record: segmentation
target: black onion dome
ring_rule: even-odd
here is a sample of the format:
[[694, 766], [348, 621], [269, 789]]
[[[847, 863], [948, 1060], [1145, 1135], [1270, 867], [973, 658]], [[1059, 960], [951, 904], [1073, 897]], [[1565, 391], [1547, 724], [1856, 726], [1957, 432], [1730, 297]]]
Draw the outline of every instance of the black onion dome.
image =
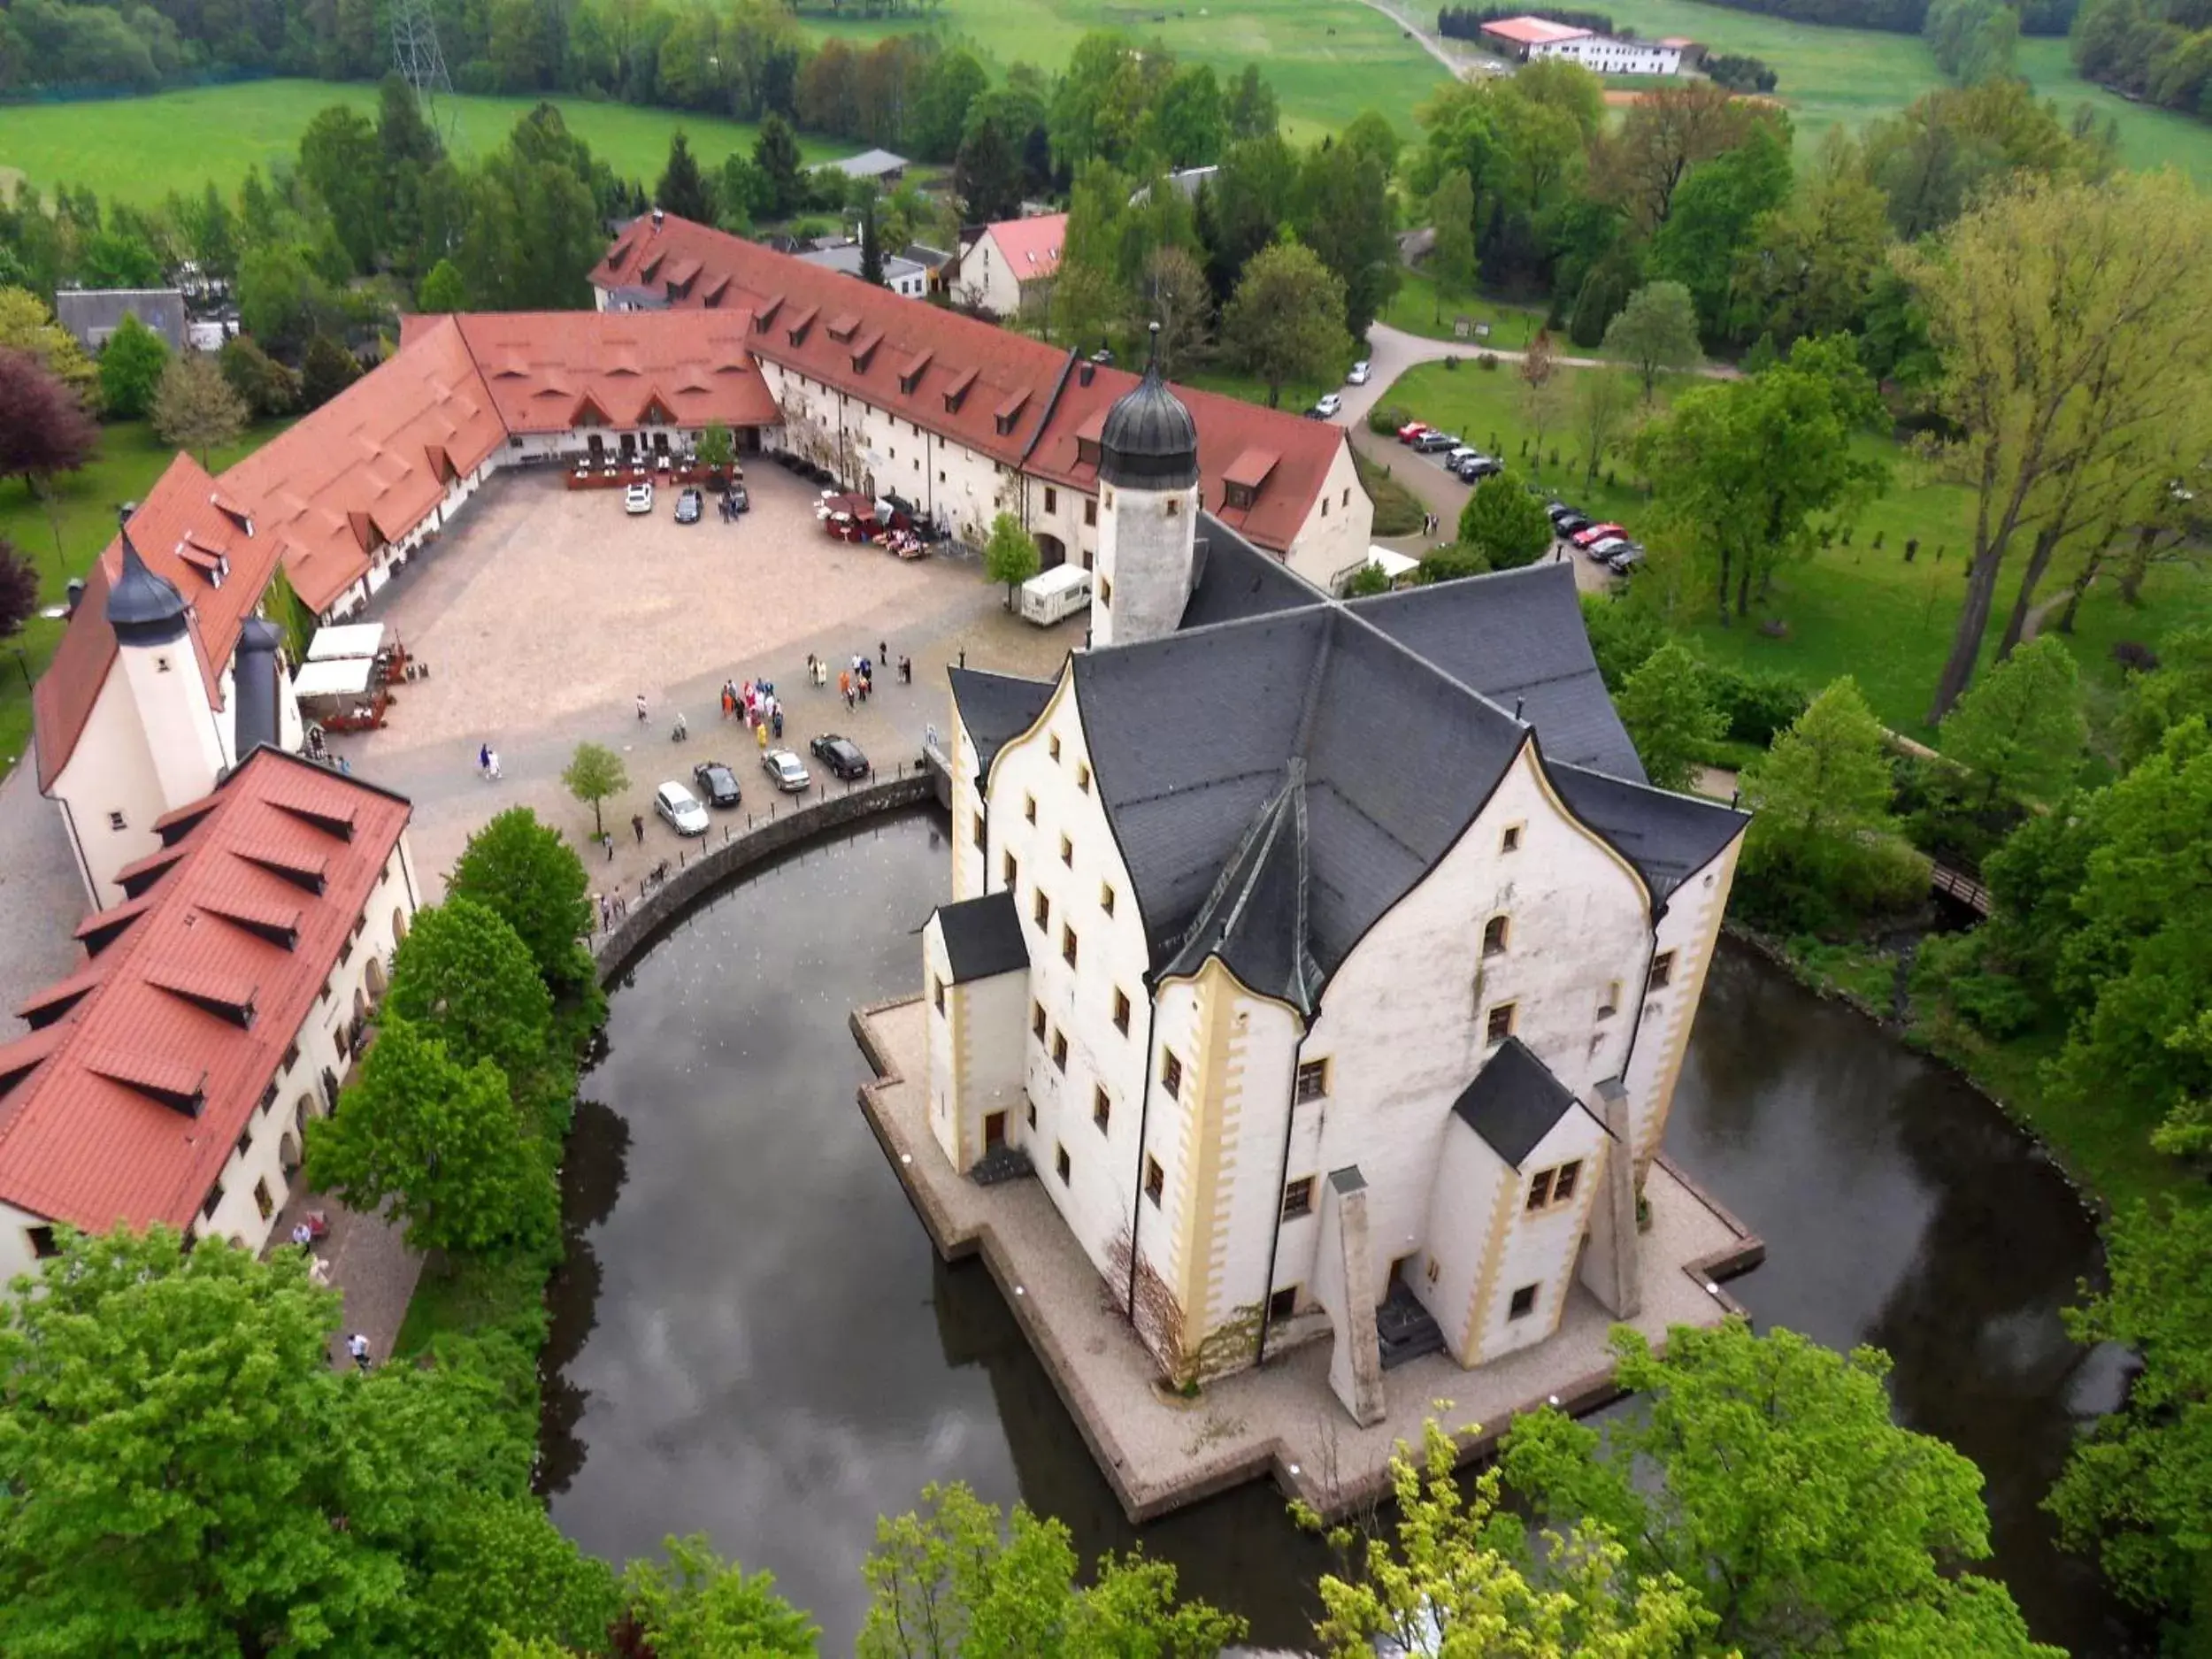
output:
[[108, 595], [105, 617], [119, 643], [153, 646], [173, 642], [185, 635], [188, 607], [177, 588], [146, 566], [126, 534], [122, 538], [122, 572]]
[[1102, 483], [1133, 488], [1164, 490], [1188, 488], [1198, 481], [1195, 422], [1185, 404], [1170, 390], [1160, 376], [1156, 356], [1138, 386], [1116, 402], [1108, 412], [1102, 432], [1099, 476]]

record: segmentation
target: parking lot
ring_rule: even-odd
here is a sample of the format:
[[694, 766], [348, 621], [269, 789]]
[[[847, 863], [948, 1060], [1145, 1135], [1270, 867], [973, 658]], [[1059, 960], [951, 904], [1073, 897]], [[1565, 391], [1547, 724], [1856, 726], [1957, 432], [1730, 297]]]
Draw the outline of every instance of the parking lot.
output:
[[[1439, 506], [1449, 505], [1435, 540], [1448, 541], [1455, 532], [1457, 511], [1480, 483], [1501, 470], [1499, 459], [1482, 454], [1472, 446], [1423, 436], [1408, 442], [1403, 437], [1375, 439], [1396, 453], [1395, 464], [1408, 470], [1433, 468], [1435, 481], [1415, 486], [1416, 494]], [[1559, 527], [1548, 557], [1572, 562], [1579, 591], [1607, 592], [1621, 580], [1624, 571], [1579, 547], [1571, 538], [1598, 522], [1578, 511], [1563, 519], [1554, 514], [1555, 526]], [[1606, 545], [1609, 549], [1625, 544], [1630, 539], [1624, 532]], [[1572, 503], [1572, 490], [1548, 499]], [[1425, 434], [1429, 430], [1415, 423], [1415, 428]]]

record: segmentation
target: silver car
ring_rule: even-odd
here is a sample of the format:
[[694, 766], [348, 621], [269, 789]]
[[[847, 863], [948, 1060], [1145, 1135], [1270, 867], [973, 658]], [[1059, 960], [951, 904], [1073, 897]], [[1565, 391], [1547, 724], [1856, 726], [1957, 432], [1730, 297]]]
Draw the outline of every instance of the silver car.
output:
[[795, 753], [785, 749], [772, 749], [764, 752], [761, 764], [779, 790], [789, 793], [803, 792], [810, 787], [810, 777], [806, 768]]
[[681, 783], [668, 781], [659, 786], [655, 794], [655, 812], [681, 836], [703, 836], [709, 832], [710, 821], [707, 810]]

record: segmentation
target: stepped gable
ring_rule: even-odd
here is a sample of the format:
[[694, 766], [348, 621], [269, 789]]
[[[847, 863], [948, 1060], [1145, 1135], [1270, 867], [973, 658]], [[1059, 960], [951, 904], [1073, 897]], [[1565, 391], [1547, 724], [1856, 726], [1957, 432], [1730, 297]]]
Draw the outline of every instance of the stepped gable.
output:
[[115, 658], [117, 641], [107, 614], [111, 595], [123, 575], [124, 534], [148, 571], [172, 587], [188, 605], [187, 626], [212, 706], [224, 707], [222, 678], [243, 626], [266, 588], [279, 555], [273, 539], [247, 531], [250, 517], [195, 460], [180, 452], [88, 571], [85, 592], [52, 663], [32, 693], [41, 790], [50, 791], [73, 752]]
[[[404, 798], [267, 747], [254, 750], [198, 809], [165, 852], [176, 855], [135, 900], [110, 912], [104, 946], [89, 965], [25, 1005], [37, 1028], [0, 1049], [0, 1200], [88, 1230], [190, 1223], [273, 1081], [397, 845], [411, 810]], [[321, 867], [315, 891], [271, 868], [272, 862]]]
[[[851, 396], [1005, 465], [1089, 494], [1099, 488], [1100, 440], [1108, 410], [1140, 381], [1128, 371], [1081, 362], [1073, 352], [887, 290], [679, 217], [646, 215], [623, 230], [590, 277], [601, 289], [645, 288], [672, 308], [749, 311], [751, 348], [760, 357]], [[1196, 423], [1202, 504], [1260, 547], [1283, 553], [1302, 528], [1346, 441], [1342, 428], [1192, 388], [1173, 389]], [[1227, 473], [1252, 450], [1277, 457], [1256, 489], [1231, 507]], [[669, 288], [667, 272], [695, 260], [701, 271], [680, 288]]]
[[480, 465], [506, 441], [506, 428], [453, 316], [432, 319], [410, 330], [400, 351], [223, 474], [223, 487], [252, 505], [257, 536], [273, 541], [296, 594], [313, 611], [322, 612], [366, 573], [377, 547], [406, 535], [435, 507], [451, 486]]

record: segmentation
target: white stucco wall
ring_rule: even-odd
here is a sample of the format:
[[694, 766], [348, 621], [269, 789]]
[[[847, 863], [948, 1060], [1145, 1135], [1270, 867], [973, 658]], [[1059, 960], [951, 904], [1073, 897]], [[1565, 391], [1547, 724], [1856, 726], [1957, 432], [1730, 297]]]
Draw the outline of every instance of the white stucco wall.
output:
[[[1478, 1284], [1469, 1324], [1475, 1333], [1474, 1346], [1463, 1353], [1466, 1363], [1484, 1363], [1543, 1340], [1556, 1330], [1601, 1178], [1605, 1133], [1586, 1111], [1571, 1109], [1523, 1160], [1518, 1171], [1502, 1173], [1510, 1188], [1509, 1202], [1501, 1206], [1505, 1217], [1504, 1234], [1489, 1272]], [[1535, 1175], [1578, 1159], [1582, 1165], [1572, 1198], [1535, 1213], [1525, 1209], [1528, 1184]], [[1516, 1290], [1532, 1284], [1539, 1288], [1532, 1310], [1518, 1319], [1510, 1317], [1511, 1299]]]
[[1026, 975], [1018, 970], [960, 984], [953, 983], [940, 920], [933, 913], [925, 930], [925, 982], [930, 1007], [926, 1024], [929, 1117], [932, 1130], [952, 1165], [964, 1173], [987, 1149], [986, 1118], [993, 1112], [1005, 1112], [1007, 1143], [1015, 1144], [1025, 1113], [1023, 1039], [1028, 1004]]
[[[50, 794], [64, 807], [65, 826], [72, 829], [82, 858], [90, 903], [96, 910], [121, 902], [125, 895], [113, 877], [124, 866], [157, 850], [160, 844], [153, 822], [170, 808], [139, 718], [131, 682], [119, 665], [111, 667], [75, 747]], [[112, 827], [110, 814], [121, 814], [123, 828]]]
[[1285, 561], [1295, 573], [1326, 591], [1333, 591], [1338, 581], [1368, 560], [1373, 521], [1373, 504], [1357, 479], [1348, 444], [1340, 442], [1320, 490], [1285, 555]]
[[1470, 1352], [1471, 1314], [1499, 1203], [1511, 1202], [1509, 1190], [1517, 1186], [1513, 1173], [1463, 1119], [1448, 1113], [1440, 1139], [1427, 1217], [1425, 1249], [1408, 1279], [1417, 1296], [1437, 1320], [1451, 1353], [1459, 1357]]
[[1674, 1088], [1717, 943], [1742, 841], [1740, 833], [1709, 866], [1687, 878], [1672, 894], [1656, 928], [1655, 953], [1673, 953], [1668, 986], [1646, 994], [1625, 1076], [1635, 1154], [1640, 1170], [1662, 1144]]
[[1175, 633], [1191, 594], [1199, 493], [1197, 487], [1177, 490], [1141, 490], [1110, 485], [1102, 489], [1093, 638], [1098, 645], [1138, 643]]

